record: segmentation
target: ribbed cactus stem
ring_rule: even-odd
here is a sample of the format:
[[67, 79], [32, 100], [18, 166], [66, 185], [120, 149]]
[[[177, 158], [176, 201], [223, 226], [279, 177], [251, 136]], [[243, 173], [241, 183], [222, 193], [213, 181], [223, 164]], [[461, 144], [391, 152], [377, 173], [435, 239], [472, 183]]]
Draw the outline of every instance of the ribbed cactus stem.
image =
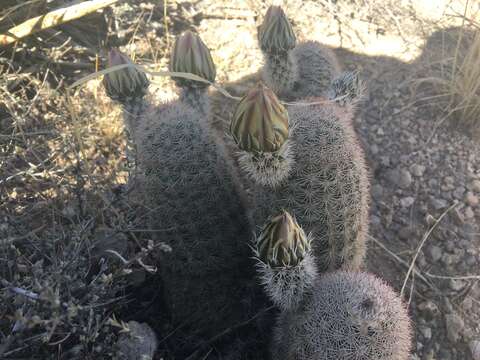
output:
[[263, 78], [266, 83], [279, 97], [288, 97], [293, 92], [295, 84], [299, 76], [297, 63], [296, 62], [292, 55], [292, 51], [291, 50], [279, 53], [264, 53], [265, 64], [263, 70]]
[[289, 137], [294, 150], [291, 169], [287, 178], [274, 187], [265, 187], [258, 183], [248, 185], [254, 202], [253, 216], [258, 226], [262, 226], [273, 213], [286, 209], [294, 214], [305, 231], [313, 234], [312, 250], [319, 273], [338, 269], [351, 270], [358, 270], [362, 265], [365, 253], [365, 245], [368, 226], [369, 186], [364, 157], [352, 125], [352, 114], [341, 107], [322, 98], [311, 99], [322, 104], [304, 103], [288, 107], [291, 130]]
[[[125, 155], [126, 157], [126, 164], [131, 180], [135, 179], [137, 166], [137, 155], [136, 146], [134, 140], [136, 130], [147, 114], [151, 105], [147, 100], [142, 97], [137, 97], [123, 103], [122, 102], [124, 125], [124, 133], [126, 141]], [[130, 184], [134, 184], [132, 180]]]
[[[149, 82], [144, 72], [134, 67], [126, 67], [106, 74], [104, 75], [103, 82], [107, 95], [112, 99], [119, 102], [123, 106], [124, 129], [126, 140], [126, 151], [125, 149], [126, 164], [131, 180], [135, 179], [137, 159], [136, 152], [136, 147], [132, 139], [134, 138], [136, 129], [139, 127], [150, 105], [144, 98], [148, 90]], [[108, 57], [109, 67], [120, 65], [134, 65], [130, 58], [116, 49], [111, 49]], [[130, 181], [131, 185], [135, 181]]]

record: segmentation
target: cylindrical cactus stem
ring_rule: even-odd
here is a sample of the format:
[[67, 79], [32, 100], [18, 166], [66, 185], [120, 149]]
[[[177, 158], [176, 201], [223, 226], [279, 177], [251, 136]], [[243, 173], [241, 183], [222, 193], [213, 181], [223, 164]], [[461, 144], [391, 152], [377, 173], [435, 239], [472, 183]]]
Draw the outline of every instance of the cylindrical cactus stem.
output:
[[298, 69], [295, 60], [292, 56], [291, 51], [296, 46], [296, 37], [292, 27], [284, 12], [280, 6], [270, 6], [261, 25], [258, 28], [257, 34], [260, 47], [264, 55], [266, 64], [263, 69], [263, 75], [264, 79], [270, 88], [280, 96], [287, 94], [292, 91], [296, 80], [298, 79]]
[[318, 277], [314, 289], [296, 311], [283, 312], [278, 319], [270, 349], [273, 360], [331, 360], [335, 359], [406, 360], [410, 358], [411, 342], [412, 338], [411, 324], [406, 307], [400, 298], [391, 287], [370, 273], [338, 271]]
[[136, 135], [140, 169], [144, 172], [141, 189], [145, 194], [147, 205], [151, 209], [150, 220], [157, 241], [166, 243], [173, 250], [159, 259], [159, 267], [162, 278], [165, 302], [171, 316], [171, 325], [179, 330], [173, 338], [181, 359], [198, 344], [232, 326], [248, 319], [257, 308], [249, 304], [251, 289], [255, 280], [253, 261], [250, 257], [249, 240], [251, 236], [251, 228], [247, 214], [247, 207], [236, 180], [230, 171], [230, 163], [212, 135], [207, 118], [191, 107], [180, 101], [160, 105]]
[[197, 34], [195, 34], [190, 31], [187, 31], [177, 38], [171, 53], [169, 68], [171, 72], [176, 72], [191, 73], [209, 82], [204, 82], [173, 76], [172, 78], [181, 89], [180, 94], [180, 100], [186, 103], [204, 115], [209, 113], [210, 102], [208, 96], [208, 86], [215, 81], [216, 73], [216, 68], [209, 49]]
[[366, 87], [364, 82], [360, 79], [358, 71], [349, 71], [341, 74], [333, 80], [327, 93], [329, 99], [334, 101], [341, 106], [351, 109], [354, 109], [357, 104], [363, 100], [366, 92]]
[[[254, 203], [252, 214], [257, 226], [262, 226], [272, 214], [286, 209], [295, 215], [305, 232], [313, 234], [312, 248], [316, 265], [319, 272], [338, 270], [357, 270], [361, 268], [365, 253], [366, 234], [368, 229], [369, 185], [364, 155], [351, 123], [353, 114], [338, 105], [323, 98], [313, 98], [312, 103], [306, 102], [288, 107], [290, 131], [288, 135], [289, 141], [293, 148], [288, 177], [274, 186], [267, 186], [260, 176], [253, 177], [253, 182], [245, 182]], [[248, 170], [243, 172], [245, 177], [249, 174]], [[240, 161], [239, 166], [245, 169]]]
[[306, 293], [311, 290], [317, 275], [316, 268], [311, 251], [311, 237], [306, 235], [295, 219], [288, 212], [284, 211], [279, 215], [273, 218], [266, 224], [256, 240], [255, 255], [258, 261], [257, 270], [262, 284], [268, 296], [281, 310], [288, 311], [296, 309], [302, 301]]
[[237, 106], [230, 127], [230, 133], [239, 149], [239, 163], [243, 170], [257, 183], [273, 187], [278, 185], [288, 177], [293, 163], [292, 144], [288, 141], [289, 131], [288, 113], [271, 90], [259, 83], [244, 96]]
[[[147, 92], [150, 83], [144, 72], [132, 66], [133, 67], [127, 67], [108, 73], [104, 75], [103, 82], [107, 95], [112, 99], [122, 104], [124, 121], [124, 130], [126, 137], [126, 154], [127, 164], [130, 174], [134, 174], [136, 167], [136, 152], [135, 145], [132, 141], [135, 132], [150, 106], [149, 102], [144, 98]], [[134, 65], [129, 57], [114, 48], [109, 51], [108, 60], [109, 67], [126, 64]]]
[[340, 72], [340, 66], [333, 52], [316, 41], [309, 41], [297, 44], [296, 38], [293, 29], [282, 8], [278, 6], [270, 6], [262, 23], [258, 28], [257, 35], [260, 47], [264, 55], [265, 61], [263, 69], [263, 78], [266, 84], [282, 99], [295, 100], [324, 95], [333, 78]]

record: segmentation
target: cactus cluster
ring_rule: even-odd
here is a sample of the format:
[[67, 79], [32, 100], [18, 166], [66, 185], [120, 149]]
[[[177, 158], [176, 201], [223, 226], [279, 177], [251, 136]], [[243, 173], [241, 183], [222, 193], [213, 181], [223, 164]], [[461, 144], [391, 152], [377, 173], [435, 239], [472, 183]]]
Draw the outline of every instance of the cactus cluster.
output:
[[[356, 270], [362, 264], [365, 253], [365, 239], [368, 227], [369, 187], [364, 157], [351, 124], [353, 113], [342, 108], [334, 102], [326, 102], [326, 99], [316, 98], [319, 103], [323, 100], [324, 104], [307, 102], [288, 107], [289, 129], [288, 138], [281, 137], [284, 143], [276, 152], [272, 152], [269, 159], [275, 157], [276, 162], [266, 162], [264, 153], [259, 154], [257, 148], [246, 146], [255, 134], [255, 144], [264, 144], [263, 149], [271, 142], [265, 134], [274, 133], [285, 115], [270, 116], [267, 106], [259, 96], [253, 98], [259, 111], [235, 112], [231, 129], [233, 137], [238, 146], [238, 161], [245, 174], [252, 181], [246, 185], [252, 195], [252, 209], [256, 225], [261, 226], [271, 215], [284, 209], [290, 210], [316, 239], [312, 246], [316, 257], [318, 270], [322, 272], [335, 269]], [[261, 124], [262, 131], [257, 131], [254, 125], [235, 126], [239, 123], [252, 124]], [[270, 103], [279, 102], [272, 94]], [[245, 98], [240, 103], [240, 107]]]
[[283, 311], [278, 318], [270, 348], [273, 360], [331, 360], [336, 359], [393, 360], [406, 360], [409, 356], [411, 341], [411, 329], [406, 307], [392, 289], [381, 280], [368, 273], [336, 271], [320, 276], [316, 271], [309, 245], [314, 239], [307, 239], [303, 230], [288, 213], [284, 212], [269, 221], [262, 231], [256, 246], [255, 253], [258, 259], [259, 275], [267, 293], [272, 300]]
[[[337, 77], [337, 64], [317, 43], [309, 42], [297, 45], [295, 34], [282, 9], [270, 6], [257, 37], [268, 61], [263, 69], [268, 87], [259, 82], [238, 102], [227, 135], [215, 132], [210, 116], [209, 83], [215, 82], [215, 67], [208, 48], [196, 34], [187, 31], [175, 41], [170, 60], [172, 78], [180, 88], [178, 99], [158, 106], [126, 119], [135, 145], [140, 176], [136, 188], [149, 208], [149, 226], [156, 241], [169, 245], [173, 251], [162, 256], [158, 262], [163, 288], [162, 296], [172, 327], [178, 356], [185, 356], [205, 343], [209, 344], [221, 334], [230, 334], [240, 323], [250, 328], [236, 334], [229, 351], [216, 347], [221, 358], [245, 360], [249, 340], [261, 341], [273, 334], [270, 350], [273, 360], [328, 360], [332, 359], [403, 360], [408, 357], [410, 336], [409, 320], [402, 302], [389, 287], [371, 275], [357, 271], [362, 269], [368, 223], [369, 188], [364, 156], [351, 123], [356, 113], [351, 111], [361, 95], [361, 82], [356, 73], [345, 73]], [[115, 75], [106, 76], [104, 82], [108, 95], [124, 104], [143, 103], [147, 81], [137, 68], [129, 67]], [[275, 329], [270, 326], [272, 316], [258, 317], [271, 301], [280, 313]], [[124, 62], [130, 61], [114, 53], [112, 64]], [[294, 104], [283, 104], [277, 97], [300, 100]], [[206, 80], [200, 81], [177, 73], [189, 73]]]

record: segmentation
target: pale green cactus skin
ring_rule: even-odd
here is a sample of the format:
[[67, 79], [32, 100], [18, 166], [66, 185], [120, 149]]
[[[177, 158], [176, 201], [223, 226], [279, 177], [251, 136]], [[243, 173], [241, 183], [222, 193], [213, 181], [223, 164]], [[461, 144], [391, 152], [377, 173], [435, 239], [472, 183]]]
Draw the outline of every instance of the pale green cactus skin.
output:
[[[280, 8], [272, 6], [268, 10], [263, 23], [259, 28], [258, 34], [259, 44], [264, 56], [265, 62], [262, 71], [263, 78], [266, 84], [283, 100], [294, 101], [311, 97], [324, 96], [333, 79], [340, 73], [340, 66], [333, 52], [314, 40], [296, 44], [293, 40], [295, 36], [286, 16]], [[282, 32], [274, 31], [267, 32], [263, 31], [267, 24], [272, 24], [268, 28], [273, 28], [277, 24], [281, 24]], [[275, 8], [273, 14], [271, 8]], [[277, 36], [279, 32], [283, 36]]]
[[[352, 114], [334, 103], [316, 105], [306, 104], [298, 106], [292, 106], [288, 108], [291, 126], [289, 141], [293, 150], [292, 168], [288, 177], [274, 187], [265, 186], [258, 182], [248, 185], [254, 205], [253, 217], [258, 227], [262, 225], [270, 218], [271, 214], [286, 210], [293, 214], [306, 232], [311, 233], [314, 239], [312, 243], [313, 252], [319, 273], [338, 269], [353, 270], [359, 269], [363, 262], [368, 224], [369, 192], [368, 179], [364, 156], [351, 123]], [[316, 98], [311, 101], [325, 102], [324, 98]]]
[[367, 273], [339, 271], [318, 277], [311, 292], [306, 295], [300, 306], [292, 311], [284, 311], [278, 319], [270, 349], [271, 349], [272, 359], [279, 360], [406, 360], [410, 358], [412, 330], [411, 324], [406, 307], [393, 289], [373, 275]]

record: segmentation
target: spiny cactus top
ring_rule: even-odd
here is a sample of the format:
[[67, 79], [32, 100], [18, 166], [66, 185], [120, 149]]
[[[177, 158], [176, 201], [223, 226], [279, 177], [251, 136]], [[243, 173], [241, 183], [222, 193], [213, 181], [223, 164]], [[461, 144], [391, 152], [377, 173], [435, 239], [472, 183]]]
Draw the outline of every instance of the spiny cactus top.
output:
[[297, 44], [294, 32], [283, 10], [278, 6], [271, 6], [266, 13], [263, 23], [258, 29], [257, 35], [260, 47], [264, 55], [265, 64], [262, 70], [265, 83], [283, 100], [294, 101], [315, 96], [322, 96], [334, 77], [339, 73], [340, 67], [333, 53], [316, 41], [309, 41]]
[[[114, 100], [124, 103], [136, 99], [141, 98], [146, 94], [149, 84], [149, 82], [144, 72], [134, 67], [127, 67], [111, 72], [104, 75], [103, 82], [107, 95]], [[132, 60], [115, 48], [109, 51], [109, 67], [124, 64], [133, 64]]]
[[317, 276], [317, 272], [311, 252], [311, 237], [307, 236], [294, 218], [284, 210], [281, 214], [268, 221], [257, 240], [257, 246], [255, 250], [255, 255], [258, 260], [257, 267], [257, 273], [266, 293], [276, 306], [285, 311], [291, 310], [297, 307], [303, 299], [305, 292], [309, 291]]
[[273, 218], [264, 228], [258, 239], [257, 246], [259, 259], [266, 263], [272, 267], [285, 267], [296, 266], [305, 256], [310, 249], [310, 244], [308, 239], [303, 230], [296, 221], [288, 212], [284, 211], [283, 213]]
[[283, 53], [288, 51], [294, 48], [296, 44], [296, 37], [292, 27], [283, 10], [280, 6], [275, 6], [271, 5], [268, 9], [263, 22], [258, 28], [257, 34], [260, 46], [263, 51], [274, 54]]
[[358, 71], [348, 71], [341, 74], [336, 78], [332, 82], [328, 91], [328, 98], [338, 103], [339, 105], [344, 106], [348, 105], [353, 106], [360, 101], [361, 101], [365, 92], [365, 86], [362, 80], [360, 79]]
[[[178, 37], [174, 45], [173, 51], [171, 53], [169, 69], [173, 72], [178, 72], [191, 73], [211, 82], [215, 82], [216, 72], [216, 68], [209, 50], [208, 48], [197, 34], [195, 34], [190, 31], [187, 31]], [[201, 82], [184, 78], [176, 77], [172, 77], [179, 87], [197, 87], [201, 88], [208, 87], [208, 83]]]
[[411, 340], [411, 326], [406, 307], [393, 289], [372, 274], [357, 272], [351, 273], [339, 271], [318, 277], [313, 292], [308, 294], [302, 306], [295, 311], [284, 312], [279, 318], [271, 346], [272, 360], [406, 360], [410, 358]]
[[258, 83], [258, 85], [248, 92], [239, 103], [233, 116], [230, 128], [230, 132], [240, 149], [253, 153], [274, 152], [279, 150], [288, 138], [289, 131], [287, 111], [279, 101], [273, 92], [261, 83]]

